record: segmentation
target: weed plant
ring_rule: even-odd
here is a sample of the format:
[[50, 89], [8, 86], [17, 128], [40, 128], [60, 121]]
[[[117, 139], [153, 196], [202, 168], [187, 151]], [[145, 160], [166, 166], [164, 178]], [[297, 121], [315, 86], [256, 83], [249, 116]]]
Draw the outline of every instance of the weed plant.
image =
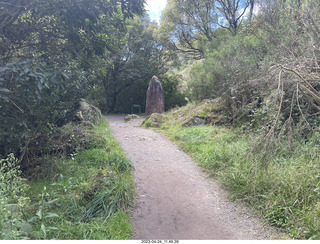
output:
[[164, 133], [195, 159], [197, 163], [220, 180], [223, 186], [227, 188], [232, 198], [244, 201], [256, 209], [270, 223], [287, 232], [294, 239], [320, 239], [320, 150], [320, 134], [315, 132], [309, 141], [299, 143], [294, 152], [283, 144], [275, 145], [278, 149], [264, 154], [252, 149], [256, 145], [257, 139], [239, 131], [218, 127], [207, 126], [189, 127], [183, 127], [179, 125], [165, 125], [162, 129]]
[[30, 231], [30, 226], [24, 219], [23, 209], [29, 204], [29, 199], [26, 195], [26, 191], [28, 187], [25, 180], [21, 176], [21, 172], [18, 164], [18, 160], [14, 156], [13, 154], [9, 154], [7, 158], [0, 160], [0, 239], [9, 239], [13, 240], [22, 239], [26, 239]]
[[[67, 157], [51, 159], [50, 163], [55, 165], [55, 172], [50, 171], [51, 176], [42, 179], [30, 180], [26, 183], [19, 175], [16, 161], [13, 156], [6, 161], [1, 160], [0, 199], [0, 239], [40, 239], [113, 240], [130, 239], [132, 232], [130, 220], [127, 210], [132, 205], [134, 193], [134, 184], [130, 173], [132, 166], [123, 151], [113, 137], [106, 121], [94, 128], [94, 132], [98, 141], [95, 147], [84, 148], [73, 153]], [[10, 212], [5, 211], [10, 205]]]

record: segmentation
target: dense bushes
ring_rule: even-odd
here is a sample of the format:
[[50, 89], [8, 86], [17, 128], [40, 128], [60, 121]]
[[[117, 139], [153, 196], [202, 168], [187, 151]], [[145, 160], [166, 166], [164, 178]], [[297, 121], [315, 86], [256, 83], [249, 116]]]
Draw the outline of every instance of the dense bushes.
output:
[[85, 98], [92, 87], [100, 81], [101, 73], [105, 76], [107, 66], [113, 66], [112, 56], [125, 45], [124, 39], [127, 34], [127, 19], [143, 13], [143, 1], [139, 0], [83, 1], [69, 1], [53, 0], [49, 2], [36, 0], [26, 1], [13, 0], [1, 2], [0, 23], [0, 104], [1, 112], [0, 135], [0, 159], [12, 152], [21, 160], [21, 152], [28, 147], [28, 143], [40, 134], [46, 135], [68, 122], [80, 98]]
[[274, 93], [278, 94], [277, 98], [271, 102], [276, 105], [276, 109], [268, 111], [268, 117], [273, 118], [269, 122], [269, 129], [277, 129], [275, 133], [293, 131], [293, 127], [301, 127], [300, 131], [305, 136], [320, 124], [316, 115], [319, 111], [320, 58], [319, 35], [319, 13], [315, 10], [320, 8], [318, 1], [311, 0], [299, 5], [293, 1], [288, 2], [278, 1], [267, 1], [261, 4], [259, 12], [252, 21], [246, 21], [239, 30], [238, 34], [233, 36], [221, 30], [217, 30], [217, 37], [208, 46], [205, 58], [192, 66], [188, 83], [192, 98], [197, 101], [207, 98], [214, 98], [222, 95], [228, 102], [230, 111], [235, 123], [241, 125], [246, 121], [251, 121], [261, 106], [265, 105], [264, 101], [270, 100]]
[[165, 104], [165, 110], [167, 111], [173, 108], [185, 105], [187, 103], [187, 99], [188, 95], [182, 92], [179, 86], [181, 82], [181, 80], [179, 76], [175, 76], [165, 75], [161, 77], [160, 77], [163, 90], [164, 90]]
[[40, 133], [49, 134], [58, 126], [65, 124], [70, 118], [77, 107], [77, 100], [81, 97], [85, 96], [88, 90], [84, 89], [87, 83], [85, 78], [75, 70], [70, 67], [62, 70], [56, 68], [42, 67], [39, 63], [28, 61], [10, 63], [0, 69], [0, 82], [2, 89], [7, 89], [8, 92], [2, 96], [2, 100], [0, 99], [2, 112], [0, 128], [0, 155], [6, 156], [9, 152], [20, 153], [29, 139]]
[[248, 82], [249, 79], [255, 76], [259, 68], [259, 63], [262, 58], [258, 56], [263, 54], [263, 44], [259, 42], [258, 37], [252, 35], [244, 26], [242, 32], [236, 36], [230, 37], [228, 33], [219, 32], [220, 38], [229, 38], [223, 42], [216, 40], [211, 44], [207, 52], [206, 58], [199, 62], [193, 65], [190, 74], [190, 79], [188, 83], [189, 88], [192, 89], [192, 94], [194, 99], [199, 101], [199, 100], [217, 97], [231, 89], [229, 88], [237, 89], [241, 83]]
[[[138, 113], [139, 110], [132, 107], [135, 103], [136, 104], [141, 106], [141, 112], [143, 113], [145, 109], [146, 99], [146, 94], [151, 77], [148, 77], [147, 79], [135, 81], [131, 85], [124, 89], [117, 95], [117, 99], [114, 108], [112, 112], [125, 113]], [[178, 106], [182, 106], [186, 104], [188, 95], [181, 91], [180, 86], [181, 80], [179, 76], [170, 75], [166, 74], [160, 74], [159, 79], [161, 83], [164, 93], [165, 99], [165, 109], [166, 111]], [[90, 94], [88, 98], [91, 102], [99, 107], [103, 111], [110, 111], [110, 105], [107, 104], [105, 97], [106, 96], [103, 90], [97, 86]]]

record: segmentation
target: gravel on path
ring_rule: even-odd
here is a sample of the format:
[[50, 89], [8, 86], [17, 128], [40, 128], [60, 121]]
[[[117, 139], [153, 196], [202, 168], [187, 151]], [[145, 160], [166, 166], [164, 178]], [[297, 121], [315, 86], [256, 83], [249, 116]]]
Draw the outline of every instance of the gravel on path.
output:
[[152, 130], [139, 127], [141, 120], [135, 120], [123, 123], [124, 116], [105, 116], [115, 137], [120, 143], [134, 167], [134, 177], [137, 196], [136, 197], [137, 205], [132, 211], [134, 234], [133, 239], [142, 240], [250, 240], [279, 239], [279, 233], [269, 226], [261, 222], [248, 207], [228, 200], [226, 193], [214, 179], [201, 170], [190, 157], [162, 135]]

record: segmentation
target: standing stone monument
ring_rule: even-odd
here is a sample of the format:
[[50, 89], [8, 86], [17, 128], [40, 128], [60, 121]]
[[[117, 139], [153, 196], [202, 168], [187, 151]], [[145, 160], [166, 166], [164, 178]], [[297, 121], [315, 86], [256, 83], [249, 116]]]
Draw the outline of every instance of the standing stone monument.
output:
[[151, 80], [147, 91], [146, 100], [146, 110], [145, 112], [147, 117], [153, 113], [163, 113], [164, 111], [164, 95], [161, 84], [157, 77], [155, 76], [153, 76]]

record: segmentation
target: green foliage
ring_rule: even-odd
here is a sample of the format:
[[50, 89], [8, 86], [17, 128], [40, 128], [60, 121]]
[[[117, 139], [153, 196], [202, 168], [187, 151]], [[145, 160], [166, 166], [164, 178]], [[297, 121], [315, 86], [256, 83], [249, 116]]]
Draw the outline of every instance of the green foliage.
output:
[[[101, 76], [97, 75], [105, 74], [106, 64], [111, 65], [113, 61], [111, 57], [124, 45], [122, 41], [127, 34], [127, 19], [143, 13], [144, 0], [118, 0], [102, 1], [98, 0], [70, 1], [54, 0], [49, 2], [34, 0], [25, 2], [15, 1], [1, 3], [0, 37], [0, 107], [3, 119], [0, 128], [0, 155], [4, 157], [12, 152], [22, 160], [28, 148], [28, 143], [40, 134], [51, 133], [53, 128], [61, 126], [67, 122], [75, 109], [78, 100], [87, 96], [90, 90]], [[117, 46], [121, 43], [121, 47]]]
[[103, 167], [103, 165], [109, 165], [114, 171], [119, 172], [129, 171], [132, 167], [132, 166], [129, 160], [128, 160], [123, 152], [115, 151], [113, 150], [109, 152], [107, 152], [105, 148], [92, 148], [94, 149], [90, 149], [77, 153], [75, 157], [75, 160], [82, 164], [90, 165], [94, 164], [94, 167]]
[[25, 221], [23, 209], [26, 207], [29, 202], [29, 198], [26, 195], [26, 191], [28, 187], [25, 180], [21, 177], [21, 173], [17, 159], [15, 158], [13, 154], [9, 154], [7, 158], [0, 160], [0, 239], [5, 240], [27, 239], [27, 237], [30, 231], [30, 225]]
[[[0, 33], [2, 37], [0, 40], [0, 48], [3, 60], [2, 65], [19, 53], [19, 58], [39, 56], [49, 62], [55, 61], [63, 63], [70, 61], [70, 59], [76, 61], [84, 61], [79, 59], [97, 54], [101, 55], [106, 48], [111, 48], [114, 44], [115, 36], [120, 34], [123, 29], [124, 19], [131, 18], [136, 14], [142, 14], [144, 0], [112, 0], [108, 1], [92, 0], [85, 0], [80, 2], [69, 0], [65, 1], [59, 0], [53, 0], [49, 2], [34, 0], [22, 3], [18, 0], [14, 0], [9, 3], [5, 2], [1, 4], [1, 10]], [[105, 24], [105, 29], [101, 29], [101, 24]]]
[[179, 86], [181, 83], [181, 78], [178, 76], [172, 76], [166, 75], [160, 77], [160, 81], [164, 92], [165, 109], [166, 111], [176, 107], [180, 107], [187, 104], [187, 95], [181, 92], [179, 88]]
[[132, 228], [130, 224], [130, 219], [129, 214], [122, 210], [120, 210], [111, 216], [107, 221], [107, 223], [104, 223], [104, 219], [98, 218], [94, 219], [90, 222], [86, 223], [82, 223], [79, 226], [78, 223], [70, 223], [66, 222], [61, 224], [60, 227], [62, 229], [68, 230], [68, 232], [59, 233], [58, 239], [75, 240], [130, 240], [133, 232]]
[[[141, 17], [135, 17], [133, 20], [127, 21], [127, 31], [118, 36], [118, 46], [112, 54], [109, 63], [104, 63], [101, 68], [101, 60], [96, 59], [95, 67], [99, 67], [98, 76], [100, 81], [97, 85], [100, 89], [104, 89], [104, 96], [106, 100], [105, 107], [101, 109], [108, 112], [124, 112], [129, 113], [133, 104], [138, 104], [145, 108], [145, 101], [146, 91], [151, 78], [154, 75], [160, 76], [166, 72], [167, 68], [165, 65], [172, 57], [170, 52], [165, 49], [166, 46], [157, 36], [158, 27], [156, 23], [151, 22], [149, 17], [145, 16]], [[95, 98], [96, 94], [91, 94], [91, 98]], [[98, 88], [96, 91], [99, 92]]]
[[49, 212], [51, 208], [52, 209], [53, 209], [52, 205], [60, 199], [58, 198], [51, 200], [50, 198], [50, 194], [46, 191], [46, 187], [44, 187], [42, 192], [38, 196], [38, 202], [33, 205], [37, 208], [37, 212], [36, 212], [35, 216], [28, 220], [28, 223], [33, 224], [34, 224], [34, 229], [36, 230], [32, 233], [28, 233], [33, 235], [33, 238], [40, 239], [47, 239], [47, 234], [52, 231], [55, 230], [55, 231], [59, 230], [56, 226], [51, 226], [53, 223], [52, 219], [57, 218], [59, 218], [59, 215], [53, 212]]
[[[212, 67], [208, 67], [207, 63], [210, 63], [210, 60], [206, 59], [205, 63], [200, 61], [200, 62], [193, 65], [192, 66], [190, 72], [190, 79], [188, 82], [188, 89], [190, 89], [192, 100], [197, 101], [202, 101], [202, 100], [216, 97], [217, 93], [216, 95], [215, 88], [216, 88], [214, 76], [212, 73]], [[215, 66], [216, 70], [217, 66]], [[219, 76], [221, 75], [219, 72]]]
[[[260, 124], [270, 131], [268, 139], [272, 140], [283, 135], [309, 137], [312, 131], [318, 127], [319, 121], [317, 115], [319, 111], [318, 105], [320, 101], [319, 90], [319, 47], [318, 42], [319, 38], [318, 31], [314, 30], [319, 28], [319, 14], [315, 9], [319, 8], [319, 3], [315, 1], [300, 2], [296, 1], [265, 1], [261, 4], [259, 13], [251, 19], [243, 22], [236, 35], [229, 35], [221, 28], [215, 30], [215, 37], [208, 45], [203, 59], [192, 65], [187, 83], [192, 99], [200, 101], [204, 99], [222, 96], [226, 101], [234, 125], [241, 125], [247, 122], [261, 131]], [[276, 100], [272, 100], [275, 91], [279, 95]], [[225, 1], [218, 0], [220, 4]], [[259, 117], [263, 120], [259, 122]]]
[[[142, 110], [140, 111], [143, 111], [145, 107], [146, 101], [146, 92], [148, 88], [149, 81], [147, 77], [146, 79], [141, 80], [137, 80], [129, 85], [118, 94], [115, 109], [116, 112], [125, 113], [132, 113], [132, 105], [135, 104], [140, 105]], [[137, 114], [137, 109], [133, 112]]]
[[307, 143], [301, 142], [293, 153], [289, 146], [278, 145], [279, 150], [264, 154], [255, 148], [257, 137], [252, 137], [240, 133], [240, 131], [208, 126], [190, 127], [175, 126], [161, 127], [165, 133], [196, 160], [198, 164], [217, 177], [228, 190], [232, 198], [242, 200], [256, 209], [270, 223], [286, 231], [292, 238], [301, 239], [319, 239], [319, 193], [319, 175], [320, 165], [318, 149], [319, 145], [319, 133], [314, 133]]
[[193, 65], [190, 74], [190, 78], [188, 82], [188, 86], [191, 91], [192, 98], [199, 101], [204, 99], [213, 98], [227, 92], [232, 88], [233, 95], [235, 94], [240, 97], [235, 100], [239, 103], [243, 103], [241, 96], [245, 88], [242, 84], [255, 76], [255, 74], [259, 69], [259, 63], [265, 49], [264, 44], [260, 42], [258, 38], [248, 32], [244, 31], [236, 36], [232, 37], [221, 32], [222, 38], [229, 38], [221, 43], [216, 39], [211, 45], [211, 49], [207, 53], [207, 57], [203, 60]]
[[134, 194], [133, 187], [133, 182], [131, 176], [127, 173], [117, 176], [111, 184], [113, 186], [106, 188], [108, 189], [103, 188], [93, 196], [93, 198], [87, 205], [82, 217], [82, 221], [89, 221], [90, 219], [98, 216], [103, 218], [108, 219], [111, 215], [120, 210], [124, 210], [131, 206], [131, 204], [133, 201]]
[[[17, 160], [12, 156], [5, 160], [1, 160], [0, 189], [0, 206], [1, 210], [0, 217], [0, 239], [7, 239], [92, 239], [130, 239], [132, 232], [129, 215], [126, 210], [132, 205], [134, 194], [134, 184], [130, 172], [131, 164], [124, 156], [123, 151], [113, 137], [107, 123], [104, 122], [94, 128], [97, 141], [96, 147], [87, 149], [82, 148], [68, 157], [62, 157], [58, 159], [51, 159], [50, 164], [56, 164], [56, 171], [48, 173], [46, 178], [29, 180], [30, 190], [26, 189], [25, 180], [21, 179], [17, 164]], [[103, 143], [99, 138], [104, 137]]]
[[160, 31], [165, 37], [170, 44], [169, 47], [175, 50], [197, 59], [202, 57], [206, 48], [206, 44], [214, 38], [214, 32], [218, 25], [217, 24], [218, 19], [216, 6], [214, 1], [206, 0], [190, 0], [184, 1], [176, 0], [168, 1], [168, 4], [163, 13], [161, 20], [161, 27]]
[[[231, 35], [236, 35], [238, 32], [238, 30], [244, 19], [249, 18], [251, 22], [251, 20], [253, 15], [254, 6], [257, 1], [253, 0], [236, 0], [232, 1], [224, 0], [217, 0], [217, 8], [221, 13], [223, 17], [222, 21], [218, 18], [218, 22], [221, 22], [219, 25], [226, 29], [227, 29], [233, 34]], [[249, 11], [249, 13], [249, 17], [246, 16]], [[249, 6], [250, 6], [250, 10], [249, 10]], [[220, 19], [222, 19], [221, 16]]]
[[107, 161], [113, 170], [123, 172], [128, 171], [133, 168], [130, 162], [126, 157], [124, 153], [116, 152], [110, 152], [107, 157]]
[[[147, 78], [139, 82], [138, 80], [119, 93], [117, 98], [116, 111], [121, 112], [132, 113], [132, 104], [138, 104], [142, 107], [142, 111], [144, 110], [146, 102], [146, 92], [152, 76], [148, 77], [152, 74], [151, 72], [145, 76]], [[180, 91], [179, 85], [180, 87], [181, 79], [177, 76], [172, 76], [164, 74], [160, 74], [164, 72], [159, 70], [160, 75], [159, 78], [164, 92], [165, 100], [165, 110], [169, 110], [175, 107], [184, 105], [187, 103], [186, 99], [187, 95]], [[157, 71], [153, 71], [157, 73]]]
[[95, 84], [90, 91], [90, 92], [86, 98], [90, 104], [100, 109], [102, 113], [106, 113], [108, 108], [107, 101], [107, 100], [105, 97], [105, 90], [100, 86], [102, 85]]
[[59, 126], [67, 122], [76, 106], [75, 101], [87, 92], [77, 92], [76, 89], [82, 88], [86, 83], [85, 79], [79, 75], [70, 67], [63, 71], [56, 68], [42, 67], [37, 63], [28, 60], [28, 61], [8, 63], [6, 66], [0, 69], [0, 79], [3, 89], [7, 89], [11, 91], [6, 96], [5, 101], [1, 101], [1, 107], [3, 118], [0, 128], [1, 148], [0, 154], [5, 155], [9, 152], [17, 152], [22, 150], [26, 140], [40, 132], [49, 134], [56, 125]]

